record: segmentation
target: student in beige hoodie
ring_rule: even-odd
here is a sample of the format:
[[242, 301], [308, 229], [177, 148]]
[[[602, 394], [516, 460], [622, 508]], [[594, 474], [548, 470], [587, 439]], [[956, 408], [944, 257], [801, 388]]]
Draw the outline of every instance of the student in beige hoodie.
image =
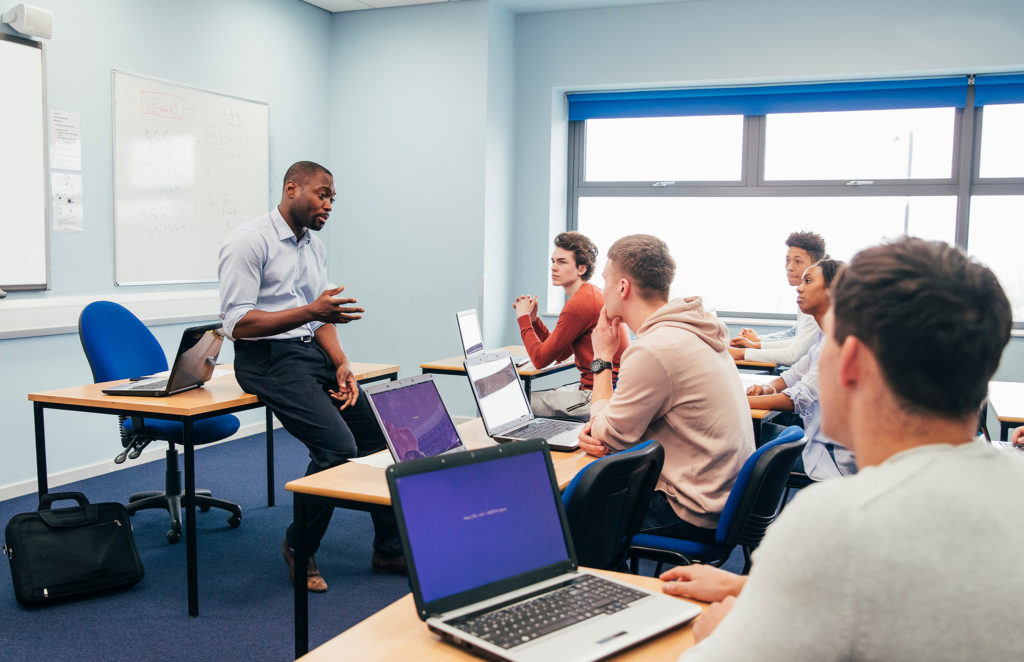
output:
[[[726, 326], [713, 315], [704, 311], [700, 297], [669, 300], [668, 294], [676, 267], [665, 243], [652, 235], [630, 235], [619, 240], [610, 248], [604, 274], [604, 307], [592, 335], [595, 359], [591, 419], [580, 434], [580, 448], [598, 457], [654, 438], [666, 449], [663, 470], [641, 528], [646, 532], [713, 543], [718, 519], [744, 460], [755, 450], [750, 412], [734, 361], [728, 353], [729, 337]], [[617, 385], [613, 392], [610, 360], [619, 346], [619, 322], [625, 322], [637, 335], [622, 356]]]

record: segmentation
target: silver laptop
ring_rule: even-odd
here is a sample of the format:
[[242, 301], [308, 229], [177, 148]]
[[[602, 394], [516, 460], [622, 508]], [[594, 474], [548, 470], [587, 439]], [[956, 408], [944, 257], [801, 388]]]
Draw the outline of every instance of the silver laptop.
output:
[[421, 375], [394, 381], [383, 382], [365, 386], [364, 390], [372, 410], [384, 434], [387, 445], [395, 461], [399, 462], [466, 450], [465, 446], [442, 400], [431, 375]]
[[570, 451], [578, 449], [578, 435], [584, 424], [583, 422], [535, 417], [512, 359], [507, 352], [479, 353], [465, 360], [464, 364], [481, 417], [488, 435], [498, 442], [516, 441], [530, 439], [545, 439], [553, 450]]
[[[476, 309], [469, 309], [456, 313], [465, 359], [485, 351], [483, 348], [481, 327]], [[523, 366], [529, 363], [531, 359], [526, 355], [514, 354], [512, 359], [516, 366]]]
[[409, 572], [409, 579], [419, 618], [444, 639], [487, 658], [524, 662], [580, 662], [600, 659], [694, 619], [702, 609], [691, 603], [579, 569], [548, 449], [542, 441], [528, 441], [392, 465], [385, 470]]
[[212, 377], [224, 337], [220, 322], [201, 326], [191, 327], [184, 331], [171, 370], [165, 378], [157, 376], [135, 380], [127, 384], [102, 389], [103, 393], [111, 395], [146, 396], [166, 396], [196, 388], [200, 386]]

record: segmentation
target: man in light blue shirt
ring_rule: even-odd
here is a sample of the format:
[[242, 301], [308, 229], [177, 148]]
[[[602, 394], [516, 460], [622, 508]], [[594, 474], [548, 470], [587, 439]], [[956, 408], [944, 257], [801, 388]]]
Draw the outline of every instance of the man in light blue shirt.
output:
[[[306, 476], [385, 447], [384, 437], [358, 385], [333, 325], [360, 319], [364, 309], [352, 306], [356, 299], [337, 297], [345, 287], [327, 289], [325, 245], [309, 231], [319, 231], [326, 224], [335, 195], [333, 176], [322, 166], [305, 160], [293, 164], [285, 175], [281, 202], [271, 211], [244, 224], [229, 235], [221, 248], [219, 267], [221, 317], [226, 335], [235, 342], [235, 376], [244, 390], [255, 394], [270, 407], [287, 431], [306, 445], [311, 459]], [[371, 510], [375, 529], [373, 569], [404, 573], [405, 566], [392, 512]], [[313, 557], [328, 526], [334, 507], [316, 506], [307, 509], [305, 547], [310, 554], [306, 570], [308, 590], [316, 592], [328, 590]], [[294, 579], [294, 524], [287, 531], [282, 551]]]

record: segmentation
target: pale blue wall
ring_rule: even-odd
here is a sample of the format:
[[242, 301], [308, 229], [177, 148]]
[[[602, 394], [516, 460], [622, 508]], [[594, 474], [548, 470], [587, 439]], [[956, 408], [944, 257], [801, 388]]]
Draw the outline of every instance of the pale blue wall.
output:
[[[338, 14], [333, 18], [330, 132], [332, 161], [338, 195], [332, 218], [331, 275], [368, 309], [364, 319], [340, 329], [347, 354], [360, 360], [401, 364], [404, 375], [419, 374], [419, 363], [461, 353], [454, 312], [481, 305], [483, 282], [490, 290], [491, 272], [503, 293], [507, 244], [495, 246], [485, 265], [485, 243], [510, 220], [510, 96], [512, 61], [511, 43], [512, 17], [480, 0]], [[464, 379], [440, 377], [437, 382], [454, 415], [475, 415], [475, 408]], [[493, 93], [488, 78], [494, 74], [498, 79]], [[487, 326], [495, 326], [487, 305]]]
[[[272, 191], [277, 195], [286, 166], [300, 158], [329, 161], [330, 13], [296, 0], [34, 0], [32, 4], [55, 12], [55, 33], [46, 46], [48, 108], [80, 113], [82, 126], [84, 201], [84, 232], [51, 234], [51, 292], [10, 293], [7, 300], [65, 295], [94, 295], [98, 298], [114, 291], [113, 276], [111, 68], [269, 102]], [[0, 487], [35, 478], [32, 410], [25, 393], [90, 382], [91, 376], [76, 334], [0, 341], [0, 415], [5, 424], [0, 440]], [[56, 412], [46, 414], [49, 471], [58, 472], [111, 459], [117, 451], [116, 418]], [[164, 347], [176, 347], [183, 325], [166, 325], [153, 328]], [[183, 286], [151, 286], [147, 288], [119, 288], [133, 292], [179, 290]], [[232, 354], [229, 346], [221, 357], [230, 361]], [[256, 413], [245, 420], [262, 420]], [[17, 34], [4, 25], [0, 31]]]

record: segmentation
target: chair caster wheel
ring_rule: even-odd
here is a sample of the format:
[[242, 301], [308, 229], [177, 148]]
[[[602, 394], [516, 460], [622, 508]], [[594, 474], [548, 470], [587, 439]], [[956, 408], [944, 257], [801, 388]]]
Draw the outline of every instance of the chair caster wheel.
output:
[[174, 544], [179, 541], [181, 536], [181, 532], [177, 530], [171, 530], [167, 531], [166, 538], [170, 544]]
[[230, 528], [239, 528], [241, 521], [241, 513], [237, 513], [230, 516], [227, 520], [227, 522]]

